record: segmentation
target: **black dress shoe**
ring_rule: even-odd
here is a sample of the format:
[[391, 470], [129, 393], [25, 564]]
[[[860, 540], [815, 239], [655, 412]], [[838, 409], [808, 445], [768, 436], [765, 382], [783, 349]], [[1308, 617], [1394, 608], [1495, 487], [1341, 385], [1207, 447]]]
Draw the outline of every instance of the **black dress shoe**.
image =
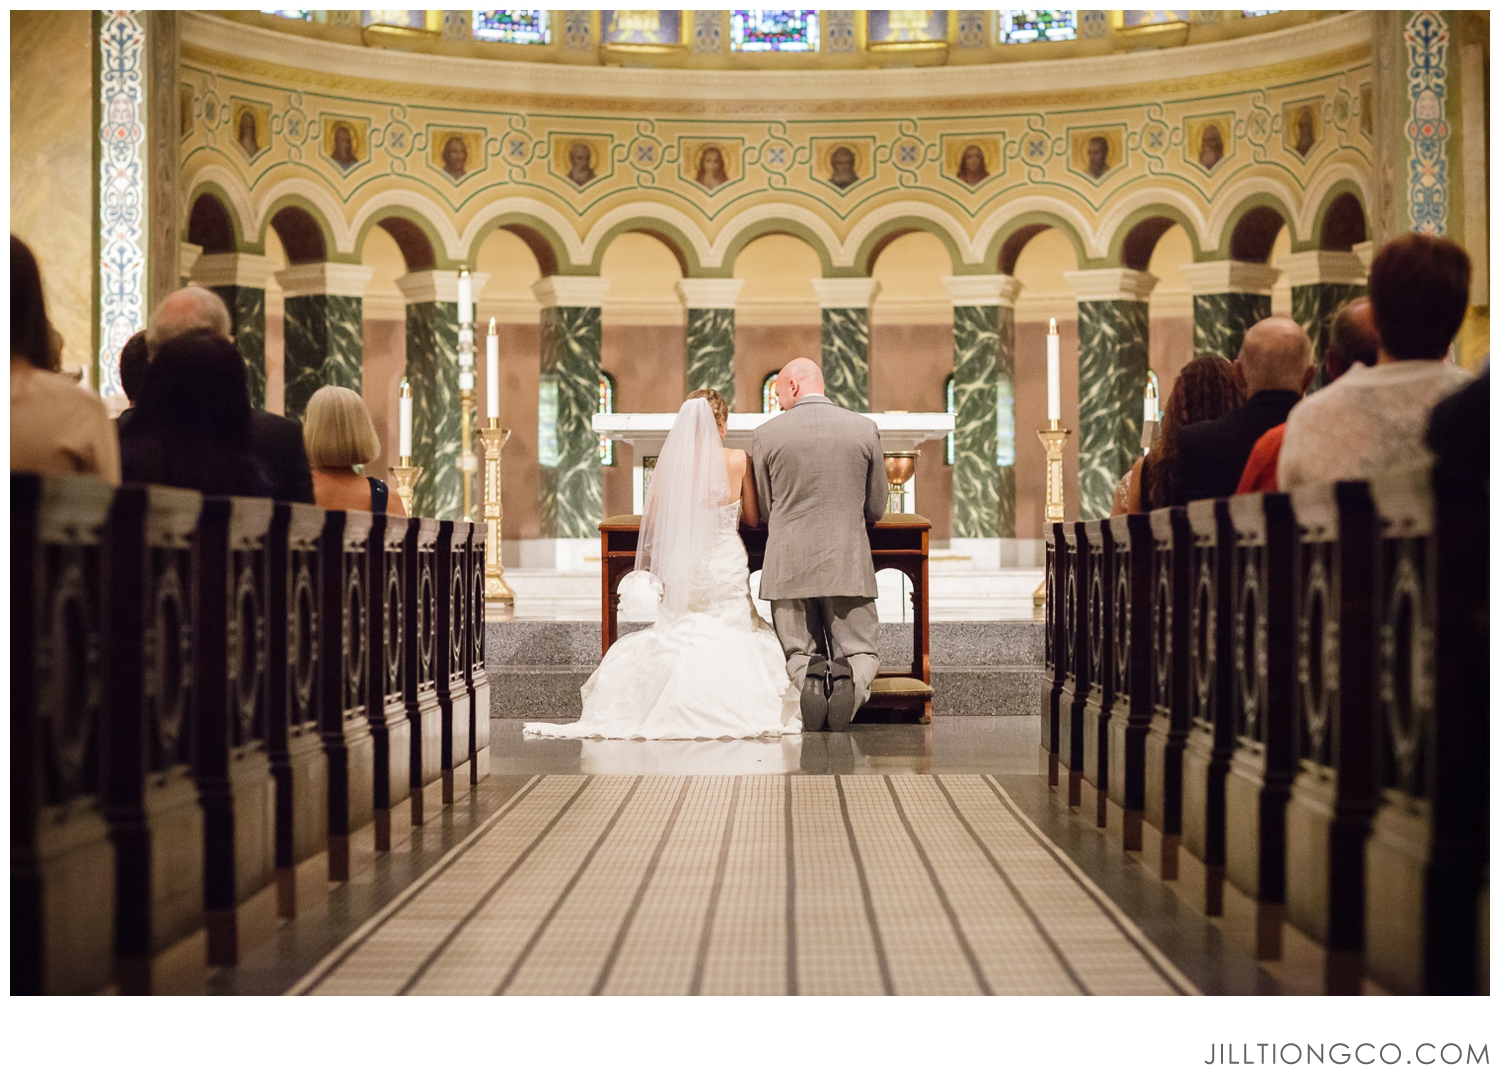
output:
[[829, 663], [829, 674], [830, 682], [826, 715], [828, 728], [835, 732], [844, 732], [852, 722], [855, 711], [855, 692], [852, 676], [852, 668], [847, 660], [840, 658]]
[[808, 664], [801, 691], [800, 706], [804, 733], [822, 730], [828, 717], [828, 699], [826, 682], [829, 668], [827, 660], [821, 656], [814, 656]]

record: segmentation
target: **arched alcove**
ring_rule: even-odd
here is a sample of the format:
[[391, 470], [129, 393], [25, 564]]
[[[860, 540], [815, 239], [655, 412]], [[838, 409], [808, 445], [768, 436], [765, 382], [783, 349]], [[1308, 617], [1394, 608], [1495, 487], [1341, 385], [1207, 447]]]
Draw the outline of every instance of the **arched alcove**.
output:
[[400, 216], [388, 216], [377, 221], [378, 228], [391, 238], [397, 247], [408, 272], [416, 272], [436, 268], [436, 257], [432, 241], [422, 227], [412, 221]]
[[227, 208], [219, 198], [209, 193], [202, 193], [194, 202], [189, 216], [187, 241], [202, 247], [202, 253], [208, 255], [230, 253], [235, 251], [235, 230], [232, 218]]
[[276, 233], [288, 261], [292, 266], [327, 261], [327, 248], [323, 231], [311, 213], [298, 206], [291, 205], [282, 207], [270, 219], [270, 229]]
[[1190, 287], [1182, 267], [1193, 262], [1192, 239], [1181, 225], [1173, 225], [1157, 237], [1145, 271], [1158, 280], [1149, 299], [1150, 315], [1150, 331], [1149, 348], [1151, 369], [1157, 374], [1163, 404], [1179, 372], [1193, 357], [1193, 301]]
[[1186, 237], [1186, 231], [1170, 218], [1163, 216], [1155, 216], [1139, 221], [1126, 235], [1121, 248], [1121, 262], [1125, 267], [1139, 271], [1148, 271], [1155, 249], [1163, 235], [1175, 228]]
[[1347, 191], [1338, 195], [1329, 205], [1324, 215], [1319, 245], [1320, 249], [1332, 251], [1350, 251], [1354, 246], [1367, 240], [1367, 229], [1364, 209], [1357, 196]]
[[759, 411], [760, 391], [765, 376], [792, 358], [804, 356], [820, 362], [821, 350], [820, 311], [813, 281], [822, 277], [822, 264], [817, 250], [798, 236], [780, 233], [760, 236], [744, 246], [732, 262], [733, 276], [744, 281], [736, 303], [736, 411]]
[[1230, 260], [1259, 263], [1267, 263], [1278, 235], [1285, 225], [1285, 220], [1278, 210], [1269, 206], [1259, 205], [1248, 209], [1237, 221], [1231, 234], [1230, 245]]

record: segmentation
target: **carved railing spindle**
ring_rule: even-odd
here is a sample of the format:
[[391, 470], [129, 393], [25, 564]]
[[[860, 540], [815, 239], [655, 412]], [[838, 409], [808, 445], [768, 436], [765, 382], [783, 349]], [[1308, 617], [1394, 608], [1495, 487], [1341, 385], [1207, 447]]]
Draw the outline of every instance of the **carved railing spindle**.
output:
[[442, 716], [442, 758], [443, 803], [452, 803], [461, 788], [466, 794], [469, 783], [468, 770], [471, 753], [470, 728], [470, 704], [465, 676], [465, 657], [467, 589], [464, 576], [464, 555], [470, 524], [463, 522], [441, 521], [436, 546], [435, 579], [437, 592], [436, 675], [437, 694]]
[[1108, 519], [1082, 523], [1083, 532], [1079, 545], [1087, 549], [1087, 581], [1080, 598], [1087, 622], [1087, 652], [1088, 686], [1083, 711], [1083, 781], [1085, 788], [1085, 813], [1093, 816], [1099, 828], [1107, 827], [1108, 790], [1111, 778], [1109, 769], [1110, 731], [1115, 695], [1114, 619], [1112, 604], [1115, 596], [1114, 575], [1116, 569], [1113, 532]]
[[439, 703], [436, 678], [439, 657], [437, 646], [438, 600], [437, 544], [440, 526], [437, 520], [420, 519], [411, 521], [412, 536], [405, 549], [405, 615], [408, 628], [405, 635], [405, 699], [410, 731], [410, 772], [412, 825], [423, 825], [428, 811], [439, 808], [443, 736], [441, 707]]
[[1140, 851], [1145, 800], [1145, 743], [1152, 716], [1153, 651], [1152, 616], [1154, 541], [1149, 517], [1142, 515], [1115, 516], [1108, 521], [1112, 542], [1113, 569], [1112, 624], [1113, 703], [1109, 725], [1108, 831], [1127, 850]]
[[1142, 857], [1165, 880], [1176, 879], [1182, 828], [1182, 756], [1190, 725], [1190, 677], [1188, 632], [1190, 624], [1189, 551], [1191, 536], [1185, 508], [1161, 508], [1150, 513], [1152, 540], [1152, 644], [1153, 666], [1151, 680], [1152, 716], [1145, 747], [1145, 796]]
[[406, 517], [375, 514], [368, 542], [368, 636], [370, 647], [367, 676], [368, 697], [366, 705], [374, 744], [373, 789], [376, 851], [388, 851], [392, 843], [392, 812], [409, 798], [411, 789], [411, 727], [406, 708], [404, 676], [405, 591], [406, 545], [414, 523]]
[[470, 768], [471, 785], [491, 773], [490, 754], [490, 689], [485, 668], [486, 617], [485, 577], [487, 527], [473, 526], [466, 555], [468, 586], [468, 659], [466, 665], [466, 680], [469, 692], [473, 764]]
[[1058, 758], [1062, 691], [1066, 673], [1066, 663], [1064, 651], [1063, 600], [1068, 569], [1067, 549], [1064, 524], [1054, 522], [1045, 530], [1046, 552], [1045, 578], [1047, 583], [1044, 642], [1044, 673], [1041, 702], [1041, 736], [1040, 763], [1050, 786], [1059, 783]]

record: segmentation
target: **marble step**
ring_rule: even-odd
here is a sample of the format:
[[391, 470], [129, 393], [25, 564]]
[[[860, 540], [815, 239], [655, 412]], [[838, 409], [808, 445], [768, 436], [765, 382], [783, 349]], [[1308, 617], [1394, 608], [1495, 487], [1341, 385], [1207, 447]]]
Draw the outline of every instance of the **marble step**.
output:
[[[935, 715], [1004, 716], [1035, 715], [1038, 707], [1042, 656], [1041, 624], [1026, 621], [1002, 622], [949, 622], [932, 624], [931, 646]], [[512, 621], [487, 625], [487, 658], [492, 718], [551, 719], [578, 717], [581, 711], [579, 689], [598, 664], [600, 642], [598, 622], [558, 621]], [[911, 629], [907, 624], [881, 624], [880, 651], [883, 667], [894, 668], [910, 665]], [[645, 625], [625, 624], [622, 632], [638, 631]]]

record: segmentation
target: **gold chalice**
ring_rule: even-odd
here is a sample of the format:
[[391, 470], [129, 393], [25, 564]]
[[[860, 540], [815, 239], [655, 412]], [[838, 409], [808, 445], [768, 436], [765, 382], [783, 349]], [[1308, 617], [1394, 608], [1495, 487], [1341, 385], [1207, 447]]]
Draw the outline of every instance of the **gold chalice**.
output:
[[884, 456], [884, 464], [888, 481], [888, 503], [887, 512], [891, 514], [901, 514], [904, 509], [905, 484], [913, 477], [919, 452], [914, 450], [909, 452], [890, 453]]

